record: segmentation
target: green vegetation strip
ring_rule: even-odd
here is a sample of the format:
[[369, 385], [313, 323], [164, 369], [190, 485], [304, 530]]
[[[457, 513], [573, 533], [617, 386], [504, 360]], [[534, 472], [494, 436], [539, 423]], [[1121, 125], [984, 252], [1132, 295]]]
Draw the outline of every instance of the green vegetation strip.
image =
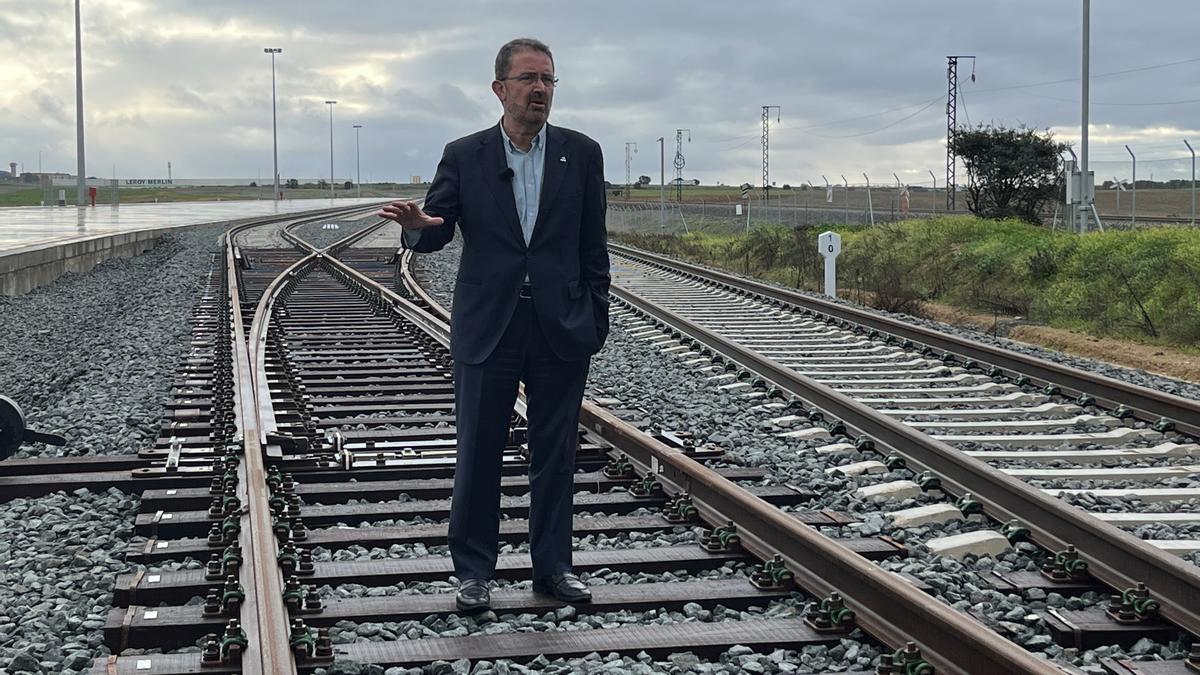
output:
[[1012, 220], [988, 220], [967, 216], [907, 221], [868, 228], [837, 226], [807, 227], [761, 227], [739, 234], [698, 233], [679, 235], [613, 233], [615, 241], [802, 289], [819, 290], [824, 262], [816, 250], [816, 235], [831, 228], [843, 236], [843, 252], [838, 261], [839, 287], [850, 289], [852, 299], [890, 311], [917, 313], [921, 301], [938, 302], [971, 311], [1020, 316], [1056, 327], [1080, 330], [1094, 335], [1132, 339], [1192, 349], [1200, 342], [1200, 230], [1159, 228], [1074, 235]]

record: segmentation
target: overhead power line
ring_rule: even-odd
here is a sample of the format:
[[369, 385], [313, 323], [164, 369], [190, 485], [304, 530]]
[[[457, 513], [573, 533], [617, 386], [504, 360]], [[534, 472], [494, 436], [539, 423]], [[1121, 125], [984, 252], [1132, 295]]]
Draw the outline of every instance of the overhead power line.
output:
[[[1189, 99], [1185, 100], [1146, 102], [1102, 102], [1092, 101], [1090, 105], [1097, 106], [1128, 106], [1135, 107], [1158, 106], [1179, 105], [1200, 103], [1200, 99]], [[1078, 99], [1069, 99], [1026, 91], [1021, 91], [1020, 93], [1027, 96], [1073, 104], [1079, 104]]]
[[[1114, 76], [1182, 65], [1191, 63], [1200, 62], [1200, 57], [1139, 67], [1090, 75], [1090, 79], [1094, 80], [1098, 78]], [[1079, 77], [1068, 78], [1029, 84], [1011, 85], [974, 90], [974, 93], [986, 93], [1038, 87], [1059, 84], [1079, 82]]]
[[807, 134], [816, 137], [830, 139], [851, 138], [864, 136], [880, 132], [898, 125], [916, 116], [935, 105], [942, 99], [940, 95], [929, 101], [916, 111], [904, 117], [877, 128], [867, 131], [850, 134], [840, 135], [826, 135], [815, 133]]

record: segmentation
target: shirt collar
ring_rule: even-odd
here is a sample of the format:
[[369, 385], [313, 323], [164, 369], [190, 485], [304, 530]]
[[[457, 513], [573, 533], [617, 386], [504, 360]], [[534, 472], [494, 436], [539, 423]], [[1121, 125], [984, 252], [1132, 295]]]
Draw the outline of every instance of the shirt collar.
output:
[[[530, 151], [545, 147], [545, 139], [547, 132], [547, 124], [544, 124], [536, 136], [532, 140]], [[513, 152], [522, 153], [526, 152], [519, 149], [513, 144], [503, 125], [503, 117], [499, 123], [499, 127], [507, 149]]]

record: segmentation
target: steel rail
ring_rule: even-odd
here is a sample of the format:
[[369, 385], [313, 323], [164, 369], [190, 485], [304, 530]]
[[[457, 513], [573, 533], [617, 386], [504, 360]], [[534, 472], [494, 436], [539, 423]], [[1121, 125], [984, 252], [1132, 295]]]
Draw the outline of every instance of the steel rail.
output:
[[1044, 493], [964, 453], [785, 366], [614, 284], [610, 292], [623, 302], [670, 325], [730, 359], [754, 371], [778, 387], [841, 421], [860, 436], [867, 436], [937, 474], [950, 493], [970, 493], [994, 517], [1003, 521], [1016, 519], [1029, 528], [1037, 542], [1055, 551], [1073, 543], [1088, 562], [1093, 576], [1120, 590], [1145, 582], [1161, 605], [1161, 615], [1193, 634], [1200, 634], [1200, 569], [1146, 544], [1131, 534]]
[[[914, 641], [922, 650], [923, 656], [941, 672], [980, 675], [1023, 673], [1063, 673], [1062, 669], [1037, 657], [948, 606], [922, 592], [906, 580], [884, 570], [757, 497], [687, 455], [622, 422], [606, 410], [586, 400], [581, 408], [581, 424], [625, 452], [643, 473], [654, 471], [673, 493], [688, 491], [704, 519], [711, 523], [735, 522], [745, 548], [764, 561], [779, 553], [804, 589], [819, 598], [837, 590], [857, 613], [856, 621], [871, 635], [895, 646]], [[411, 291], [421, 288], [410, 273], [411, 252], [405, 251], [405, 284]], [[421, 293], [433, 312], [448, 320], [449, 312], [421, 289]]]
[[243, 441], [243, 459], [238, 468], [239, 477], [238, 494], [246, 508], [241, 517], [240, 546], [246, 553], [243, 568], [249, 590], [240, 612], [242, 626], [246, 633], [249, 647], [240, 660], [243, 675], [279, 675], [297, 671], [288, 639], [286, 608], [282, 599], [282, 586], [278, 578], [275, 541], [265, 489], [265, 472], [255, 389], [253, 361], [240, 308], [236, 262], [234, 258], [233, 230], [226, 240], [226, 262], [232, 331], [236, 410]]
[[990, 364], [1012, 372], [1025, 375], [1043, 384], [1053, 384], [1074, 395], [1088, 394], [1107, 407], [1128, 406], [1140, 420], [1155, 422], [1164, 417], [1175, 422], [1179, 430], [1200, 437], [1200, 402], [1169, 394], [1057, 363], [920, 326], [844, 304], [781, 288], [721, 271], [616, 244], [610, 243], [610, 249], [620, 254], [657, 266], [698, 276], [773, 299], [802, 307], [957, 355], [961, 359]]
[[580, 423], [619, 447], [645, 471], [654, 471], [672, 492], [688, 491], [703, 519], [711, 523], [734, 522], [744, 548], [763, 560], [779, 553], [796, 576], [798, 585], [816, 597], [825, 597], [836, 590], [856, 613], [856, 623], [868, 633], [886, 643], [900, 646], [911, 640], [921, 648], [923, 658], [936, 667], [938, 673], [977, 675], [1025, 673], [1063, 673], [1062, 669], [1030, 653], [971, 618], [924, 593], [904, 578], [886, 571], [782, 511], [770, 505], [690, 457], [625, 424], [603, 408], [585, 402]]
[[[274, 304], [301, 266], [313, 264], [317, 254], [311, 254], [290, 266], [274, 279], [263, 292], [248, 332], [238, 309], [237, 267], [232, 244], [225, 247], [234, 343], [235, 395], [243, 439], [244, 457], [239, 466], [239, 495], [244, 505], [239, 543], [246, 553], [244, 569], [249, 582], [241, 616], [249, 647], [242, 657], [241, 667], [244, 675], [277, 675], [296, 672], [296, 659], [289, 642], [290, 617], [283, 599], [283, 580], [278, 561], [278, 547], [270, 513], [265, 457], [280, 454], [268, 444], [266, 435], [277, 429], [265, 367], [267, 331]], [[328, 213], [315, 218], [303, 218], [284, 228], [285, 232], [297, 226], [326, 218]], [[262, 223], [230, 230], [227, 242], [232, 242], [237, 232]]]

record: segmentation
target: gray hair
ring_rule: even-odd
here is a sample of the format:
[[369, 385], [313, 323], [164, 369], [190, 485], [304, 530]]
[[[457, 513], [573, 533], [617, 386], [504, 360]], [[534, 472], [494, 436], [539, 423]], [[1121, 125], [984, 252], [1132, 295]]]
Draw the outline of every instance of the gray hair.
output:
[[534, 50], [545, 54], [553, 62], [553, 56], [548, 46], [539, 40], [531, 38], [518, 38], [510, 41], [501, 47], [497, 55], [495, 63], [495, 76], [496, 80], [502, 80], [506, 77], [511, 66], [513, 54], [521, 50]]

